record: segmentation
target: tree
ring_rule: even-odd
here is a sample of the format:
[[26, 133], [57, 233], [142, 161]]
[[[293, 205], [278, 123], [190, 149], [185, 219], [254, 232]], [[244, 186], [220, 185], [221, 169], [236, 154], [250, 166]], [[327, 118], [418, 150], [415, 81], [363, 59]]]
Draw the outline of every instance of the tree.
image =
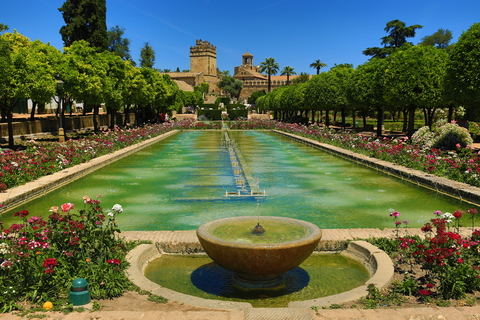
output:
[[445, 50], [441, 50], [431, 46], [406, 46], [387, 57], [383, 76], [384, 98], [390, 105], [403, 106], [407, 106], [409, 110], [409, 114], [407, 135], [411, 137], [414, 132], [415, 111], [419, 107], [429, 111], [426, 115], [430, 126], [435, 108], [444, 104], [444, 80], [445, 80], [448, 56]]
[[410, 38], [415, 36], [416, 30], [424, 27], [420, 25], [413, 25], [407, 27], [405, 23], [399, 20], [392, 20], [386, 24], [385, 32], [390, 33], [386, 36], [381, 38], [382, 42], [381, 43], [385, 47], [372, 47], [368, 48], [362, 52], [364, 55], [381, 58], [385, 58], [396, 50], [396, 49], [401, 47], [407, 43], [406, 38]]
[[320, 61], [322, 60], [317, 59], [316, 61], [310, 64], [310, 67], [316, 69], [317, 71], [316, 75], [317, 74], [318, 75], [320, 71], [320, 69], [327, 66], [328, 65], [322, 62]]
[[122, 58], [123, 61], [131, 60], [130, 49], [129, 50], [130, 40], [127, 38], [123, 38], [123, 35], [126, 29], [122, 28], [118, 26], [113, 27], [107, 32], [108, 42], [108, 51], [109, 51]]
[[427, 46], [434, 46], [439, 49], [448, 49], [450, 41], [452, 40], [453, 36], [452, 37], [452, 32], [450, 30], [438, 29], [438, 31], [433, 34], [432, 35], [423, 37], [418, 45]]
[[77, 101], [81, 101], [88, 105], [93, 106], [93, 115], [94, 131], [98, 131], [97, 115], [100, 104], [104, 102], [104, 92], [105, 80], [107, 76], [107, 66], [99, 53], [98, 53], [84, 39], [73, 43], [71, 46], [64, 49], [64, 62], [62, 65], [60, 74], [64, 84], [64, 91], [70, 93], [73, 99]]
[[353, 64], [349, 63], [346, 63], [336, 64], [336, 62], [332, 68], [342, 67], [349, 68], [353, 69], [354, 68]]
[[0, 32], [7, 31], [9, 28], [7, 25], [0, 23]]
[[84, 40], [88, 42], [91, 46], [96, 48], [98, 53], [106, 50], [108, 46], [108, 42], [106, 22], [106, 0], [66, 0], [64, 4], [58, 10], [61, 12], [66, 25], [61, 27], [60, 32], [65, 47], [71, 46], [75, 41]]
[[376, 108], [377, 114], [377, 136], [382, 135], [383, 114], [385, 103], [383, 99], [383, 86], [381, 85], [380, 78], [384, 72], [384, 65], [385, 59], [374, 58], [362, 65], [358, 66], [350, 79], [347, 89], [347, 98], [354, 108], [362, 112], [363, 124], [364, 128], [366, 125], [366, 112]]
[[115, 125], [115, 117], [116, 113], [124, 103], [124, 99], [127, 89], [125, 80], [127, 69], [127, 63], [119, 56], [112, 52], [106, 51], [100, 54], [100, 58], [105, 66], [106, 76], [103, 80], [103, 101], [105, 104], [107, 110], [107, 114], [110, 115], [110, 128], [113, 129]]
[[205, 82], [204, 82], [198, 86], [194, 86], [194, 91], [197, 91], [202, 93], [202, 97], [204, 93], [208, 93], [209, 91], [209, 84]]
[[228, 70], [220, 71], [218, 67], [217, 70], [217, 75], [222, 76], [228, 76], [230, 75], [230, 71]]
[[261, 62], [260, 67], [260, 72], [266, 72], [268, 76], [268, 92], [272, 91], [271, 90], [271, 75], [275, 75], [278, 71], [279, 70], [279, 66], [275, 59], [271, 57], [265, 59], [265, 61]]
[[140, 53], [140, 67], [145, 68], [153, 68], [153, 67], [155, 63], [155, 53], [154, 49], [150, 46], [148, 42], [146, 42]]
[[342, 120], [341, 122], [344, 127], [345, 125], [346, 111], [351, 108], [351, 104], [347, 98], [347, 91], [349, 86], [350, 80], [354, 72], [354, 70], [350, 64], [342, 64], [332, 68], [327, 72], [327, 76], [326, 81], [324, 88], [324, 94], [326, 94], [326, 99], [327, 105], [331, 106], [334, 111], [340, 111]]
[[298, 75], [300, 76], [295, 77], [292, 81], [292, 83], [296, 84], [299, 83], [304, 83], [308, 81], [310, 79], [310, 75], [305, 72], [302, 72]]
[[296, 72], [295, 72], [293, 67], [289, 66], [285, 66], [281, 72], [281, 75], [286, 75], [287, 77], [287, 85], [291, 84], [290, 83], [290, 76], [292, 75], [296, 75]]
[[12, 33], [6, 33], [0, 36], [0, 107], [2, 112], [7, 118], [8, 127], [9, 147], [14, 149], [13, 126], [13, 119], [12, 112], [15, 107], [22, 98], [35, 100], [41, 102], [48, 102], [56, 93], [55, 70], [51, 62], [50, 58], [45, 52], [49, 50], [57, 50], [52, 47], [47, 49], [46, 45], [37, 40], [33, 42], [26, 37], [16, 32]]
[[263, 90], [261, 91], [253, 92], [250, 96], [247, 101], [248, 104], [255, 105], [258, 98], [262, 97], [262, 96], [266, 95], [265, 90]]
[[480, 103], [480, 23], [475, 23], [459, 37], [458, 42], [454, 44], [450, 52], [450, 58], [447, 73], [447, 85], [448, 91], [458, 103], [461, 103], [469, 107], [477, 107]]
[[231, 76], [224, 76], [217, 85], [220, 89], [225, 90], [230, 96], [238, 99], [238, 97], [242, 89], [243, 85], [242, 81], [239, 80]]

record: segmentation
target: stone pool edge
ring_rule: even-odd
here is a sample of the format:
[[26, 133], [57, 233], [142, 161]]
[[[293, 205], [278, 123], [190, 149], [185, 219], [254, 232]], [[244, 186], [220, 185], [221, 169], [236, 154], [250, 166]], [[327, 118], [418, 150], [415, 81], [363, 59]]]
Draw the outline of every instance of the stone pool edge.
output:
[[[393, 263], [386, 253], [366, 241], [351, 241], [346, 249], [340, 252], [344, 255], [359, 261], [369, 270], [371, 276], [365, 284], [349, 291], [334, 295], [310, 300], [289, 302], [288, 308], [308, 308], [329, 306], [333, 304], [339, 304], [360, 299], [368, 294], [367, 288], [368, 284], [373, 283], [378, 288], [386, 288], [390, 283], [394, 274], [394, 270]], [[162, 247], [159, 243], [154, 244], [141, 244], [129, 252], [127, 256], [127, 261], [131, 264], [126, 272], [130, 281], [141, 289], [168, 299], [187, 304], [202, 307], [220, 309], [239, 309], [243, 310], [253, 308], [250, 303], [242, 302], [232, 302], [226, 301], [205, 299], [177, 292], [163, 287], [151, 281], [144, 276], [144, 270], [148, 263], [164, 254]], [[178, 246], [173, 250], [180, 254], [193, 251], [198, 252], [202, 251], [201, 247], [198, 241], [198, 245], [189, 245], [186, 249]]]
[[308, 138], [277, 130], [272, 131], [311, 146], [361, 164], [379, 171], [416, 184], [461, 200], [470, 202], [480, 206], [480, 188], [468, 184], [429, 174], [418, 170], [412, 169], [386, 161], [378, 159], [338, 147], [327, 144]]

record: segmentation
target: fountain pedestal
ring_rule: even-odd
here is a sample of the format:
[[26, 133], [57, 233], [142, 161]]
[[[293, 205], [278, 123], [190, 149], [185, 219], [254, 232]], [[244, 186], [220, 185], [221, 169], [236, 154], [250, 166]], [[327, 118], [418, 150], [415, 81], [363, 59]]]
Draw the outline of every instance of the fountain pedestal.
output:
[[[205, 251], [215, 262], [224, 268], [235, 272], [234, 282], [237, 286], [246, 290], [255, 289], [265, 289], [281, 287], [283, 283], [283, 273], [293, 269], [303, 262], [315, 249], [322, 236], [321, 230], [313, 224], [305, 221], [290, 218], [267, 216], [262, 217], [252, 216], [245, 216], [221, 219], [208, 222], [200, 226], [197, 230], [197, 236]], [[251, 231], [259, 221], [265, 230], [262, 234], [255, 234]]]

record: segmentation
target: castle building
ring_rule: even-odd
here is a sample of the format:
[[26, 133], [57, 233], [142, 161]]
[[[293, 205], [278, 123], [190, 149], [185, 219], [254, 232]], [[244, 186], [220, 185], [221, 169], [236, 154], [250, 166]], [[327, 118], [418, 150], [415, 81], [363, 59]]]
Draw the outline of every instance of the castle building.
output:
[[[209, 89], [210, 93], [219, 93], [222, 91], [217, 87], [217, 83], [221, 80], [217, 73], [217, 61], [216, 46], [212, 45], [209, 41], [200, 40], [196, 40], [196, 45], [190, 48], [190, 72], [178, 72], [168, 73], [172, 79], [183, 86], [191, 86], [193, 91], [193, 86], [198, 86], [205, 82], [209, 84]], [[233, 77], [243, 82], [243, 87], [239, 97], [239, 101], [245, 101], [254, 92], [265, 90], [266, 93], [268, 87], [268, 77], [259, 71], [259, 66], [255, 66], [253, 62], [254, 57], [251, 53], [247, 52], [242, 55], [242, 64], [234, 68], [234, 73]], [[279, 87], [287, 84], [286, 76], [271, 76], [271, 86], [272, 90]], [[290, 76], [290, 81], [296, 77]]]
[[[167, 74], [180, 86], [180, 82], [184, 82], [188, 85], [192, 87], [192, 92], [194, 86], [198, 86], [205, 82], [209, 84], [209, 90], [213, 93], [220, 92], [216, 84], [220, 81], [220, 79], [217, 74], [217, 67], [216, 62], [217, 58], [216, 53], [216, 46], [213, 46], [210, 42], [199, 39], [201, 40], [196, 40], [196, 45], [191, 47], [190, 48], [190, 72], [171, 72]], [[181, 84], [183, 85], [185, 88], [185, 84]]]
[[204, 82], [208, 83], [210, 88], [210, 92], [219, 92], [218, 88], [216, 84], [220, 81], [220, 79], [217, 74], [217, 60], [216, 47], [209, 42], [201, 40], [196, 40], [196, 45], [190, 48], [190, 72], [199, 74], [203, 74], [203, 78]]
[[233, 77], [237, 79], [242, 81], [251, 80], [267, 80], [267, 76], [264, 75], [259, 72], [259, 67], [254, 65], [253, 64], [253, 55], [248, 52], [242, 55], [242, 64], [234, 68], [234, 75]]

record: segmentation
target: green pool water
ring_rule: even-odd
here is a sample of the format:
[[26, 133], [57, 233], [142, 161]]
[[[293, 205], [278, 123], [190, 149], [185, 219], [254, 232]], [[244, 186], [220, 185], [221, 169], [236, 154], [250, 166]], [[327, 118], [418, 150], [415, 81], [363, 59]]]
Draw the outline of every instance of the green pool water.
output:
[[219, 226], [211, 230], [212, 235], [224, 241], [230, 241], [238, 243], [255, 243], [259, 244], [266, 243], [279, 243], [297, 240], [303, 238], [307, 235], [307, 231], [303, 226], [293, 223], [274, 221], [263, 221], [261, 217], [258, 217], [258, 221], [265, 230], [263, 234], [254, 234], [252, 231], [256, 224], [251, 221], [236, 221], [233, 223], [219, 225]]
[[[229, 131], [230, 138], [235, 143], [246, 173], [250, 176], [252, 191], [266, 192], [267, 197], [257, 199], [250, 197], [225, 197], [226, 192], [236, 192], [237, 188], [230, 155], [222, 145], [224, 133], [220, 131], [184, 131], [167, 138], [156, 144], [111, 164], [12, 211], [3, 213], [0, 218], [6, 226], [19, 220], [13, 217], [14, 211], [28, 209], [31, 215], [48, 216], [50, 207], [70, 202], [82, 208], [84, 194], [92, 198], [100, 194], [103, 207], [107, 210], [117, 203], [123, 205], [124, 211], [118, 218], [120, 230], [193, 230], [205, 222], [226, 217], [250, 215], [263, 215], [289, 217], [309, 221], [322, 228], [388, 228], [395, 227], [389, 212], [400, 211], [400, 220], [410, 220], [410, 227], [419, 227], [434, 217], [433, 211], [453, 212], [458, 209], [465, 210], [473, 206], [461, 201], [395, 178], [297, 142], [272, 132], [264, 131]], [[463, 225], [470, 225], [467, 220]]]
[[359, 262], [339, 254], [313, 254], [298, 267], [286, 273], [286, 287], [277, 291], [267, 292], [263, 291], [245, 293], [235, 289], [232, 284], [233, 272], [220, 267], [213, 262], [208, 256], [197, 256], [165, 255], [152, 261], [145, 270], [145, 276], [152, 281], [166, 288], [186, 294], [208, 299], [242, 302], [249, 302], [255, 307], [285, 307], [291, 301], [297, 301], [308, 300], [332, 295], [347, 291], [364, 284], [369, 278], [368, 270]]

